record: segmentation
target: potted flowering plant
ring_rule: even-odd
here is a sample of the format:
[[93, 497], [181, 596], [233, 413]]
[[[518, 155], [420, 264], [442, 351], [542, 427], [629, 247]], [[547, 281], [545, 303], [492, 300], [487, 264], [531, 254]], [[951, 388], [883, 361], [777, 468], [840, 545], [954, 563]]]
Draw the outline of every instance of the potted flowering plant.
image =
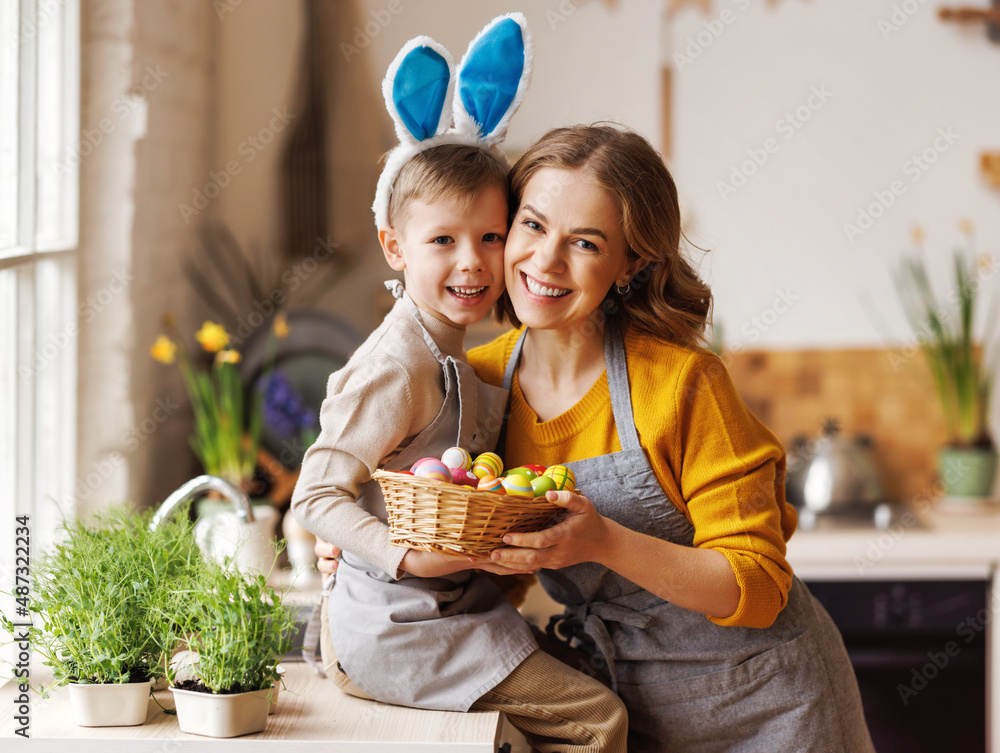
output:
[[[204, 352], [216, 354], [208, 371], [196, 368], [180, 337], [160, 334], [151, 349], [152, 358], [166, 364], [178, 362], [195, 417], [195, 430], [190, 440], [192, 448], [207, 473], [224, 479], [237, 487], [247, 487], [254, 473], [261, 430], [261, 415], [259, 394], [251, 393], [249, 406], [245, 406], [243, 385], [236, 365], [240, 360], [240, 352], [230, 347], [230, 337], [223, 326], [206, 320], [195, 335]], [[163, 319], [168, 330], [174, 330], [173, 318], [169, 315]]]
[[[895, 281], [906, 313], [930, 370], [949, 436], [948, 442], [939, 452], [941, 478], [947, 498], [987, 499], [992, 492], [997, 464], [997, 450], [989, 428], [989, 419], [993, 382], [996, 371], [995, 352], [990, 352], [996, 321], [995, 309], [991, 306], [982, 340], [974, 333], [977, 299], [982, 283], [996, 272], [993, 261], [986, 257], [974, 258], [959, 249], [953, 255], [953, 288], [942, 304], [932, 289], [924, 259], [919, 255], [905, 256], [895, 274]], [[913, 234], [918, 245], [922, 242], [923, 234], [918, 227]], [[966, 235], [971, 236], [971, 226], [966, 222], [961, 225]]]

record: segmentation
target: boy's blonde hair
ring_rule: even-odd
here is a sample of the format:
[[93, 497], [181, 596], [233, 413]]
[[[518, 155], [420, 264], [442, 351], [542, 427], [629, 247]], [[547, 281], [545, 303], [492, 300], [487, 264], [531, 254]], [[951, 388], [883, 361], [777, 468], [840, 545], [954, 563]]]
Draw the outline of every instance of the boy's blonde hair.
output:
[[[602, 307], [606, 316], [618, 318], [629, 328], [684, 346], [703, 345], [705, 340], [704, 330], [712, 307], [711, 291], [681, 251], [681, 219], [675, 183], [660, 156], [643, 136], [616, 125], [592, 125], [553, 129], [544, 135], [519, 159], [510, 172], [512, 206], [516, 212], [528, 182], [541, 168], [582, 169], [614, 199], [620, 213], [624, 238], [629, 258], [640, 258], [647, 263], [630, 282], [628, 291], [621, 295], [612, 287]], [[520, 326], [506, 291], [497, 303], [496, 320]]]
[[445, 197], [456, 199], [463, 207], [475, 199], [483, 190], [492, 187], [500, 188], [505, 198], [509, 195], [507, 169], [498, 159], [480, 147], [462, 144], [446, 144], [421, 151], [412, 157], [400, 171], [394, 183], [388, 206], [388, 221], [390, 226], [399, 229], [407, 218], [407, 208], [412, 201], [419, 200], [430, 203]]

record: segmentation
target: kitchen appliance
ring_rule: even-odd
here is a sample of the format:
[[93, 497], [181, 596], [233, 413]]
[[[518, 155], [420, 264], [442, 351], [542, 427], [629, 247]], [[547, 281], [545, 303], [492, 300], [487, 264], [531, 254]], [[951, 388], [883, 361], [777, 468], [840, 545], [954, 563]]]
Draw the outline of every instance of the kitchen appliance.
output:
[[983, 751], [986, 747], [986, 627], [989, 616], [987, 581], [983, 580], [952, 580], [808, 581], [809, 589], [830, 614], [841, 633], [859, 683], [864, 708], [875, 749], [880, 753], [937, 753], [941, 751]]
[[786, 497], [800, 512], [800, 526], [811, 529], [821, 518], [835, 518], [849, 522], [885, 527], [893, 512], [882, 507], [876, 517], [876, 510], [886, 502], [884, 487], [874, 456], [872, 440], [866, 435], [850, 438], [842, 437], [837, 419], [829, 418], [824, 421], [821, 435], [817, 438], [794, 437], [787, 461]]

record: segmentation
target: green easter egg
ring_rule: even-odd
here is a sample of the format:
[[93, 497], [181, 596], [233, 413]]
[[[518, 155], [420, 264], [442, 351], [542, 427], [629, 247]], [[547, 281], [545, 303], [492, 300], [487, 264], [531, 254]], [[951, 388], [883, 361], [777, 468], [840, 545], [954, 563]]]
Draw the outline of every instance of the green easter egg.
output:
[[535, 497], [542, 497], [549, 491], [556, 491], [557, 489], [555, 480], [551, 477], [542, 475], [531, 480], [531, 484], [533, 491]]

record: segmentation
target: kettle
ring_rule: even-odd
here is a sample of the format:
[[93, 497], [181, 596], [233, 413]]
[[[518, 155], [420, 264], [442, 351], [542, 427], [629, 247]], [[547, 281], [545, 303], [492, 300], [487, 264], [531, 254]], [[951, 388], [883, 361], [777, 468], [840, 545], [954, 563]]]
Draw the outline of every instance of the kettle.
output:
[[817, 514], [854, 513], [872, 510], [885, 500], [884, 486], [874, 459], [871, 436], [863, 435], [850, 439], [840, 436], [840, 426], [836, 419], [829, 418], [824, 421], [821, 436], [811, 440], [801, 436], [793, 438], [786, 477], [786, 497], [795, 507]]

